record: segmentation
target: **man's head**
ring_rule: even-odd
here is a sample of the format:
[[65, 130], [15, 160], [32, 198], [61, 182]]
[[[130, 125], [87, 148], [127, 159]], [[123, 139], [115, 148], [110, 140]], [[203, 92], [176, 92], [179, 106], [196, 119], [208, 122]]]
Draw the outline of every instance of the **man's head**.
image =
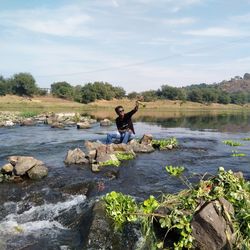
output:
[[115, 109], [116, 112], [118, 116], [123, 116], [124, 114], [124, 108], [121, 106], [117, 106]]

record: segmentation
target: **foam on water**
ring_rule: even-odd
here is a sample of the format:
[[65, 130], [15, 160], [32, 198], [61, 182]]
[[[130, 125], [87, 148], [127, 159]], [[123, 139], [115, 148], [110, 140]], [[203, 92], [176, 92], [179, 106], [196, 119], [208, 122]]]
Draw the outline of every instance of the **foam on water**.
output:
[[68, 212], [73, 208], [76, 214], [81, 212], [80, 206], [85, 203], [86, 199], [86, 195], [78, 195], [76, 196], [72, 196], [67, 200], [63, 202], [59, 202], [55, 204], [44, 204], [40, 206], [33, 206], [28, 210], [20, 214], [17, 213], [19, 209], [16, 209], [15, 213], [8, 214], [0, 223], [0, 236], [6, 236], [12, 234], [16, 234], [23, 235], [32, 234], [37, 236], [45, 230], [48, 229], [53, 231], [62, 230], [66, 230], [68, 229], [56, 220], [59, 215], [64, 214]]

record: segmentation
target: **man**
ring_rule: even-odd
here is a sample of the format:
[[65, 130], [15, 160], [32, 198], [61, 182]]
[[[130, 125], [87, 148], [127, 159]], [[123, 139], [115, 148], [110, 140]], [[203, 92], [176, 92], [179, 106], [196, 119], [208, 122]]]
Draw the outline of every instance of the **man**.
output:
[[111, 144], [113, 139], [121, 140], [119, 141], [122, 143], [123, 143], [127, 144], [129, 140], [133, 139], [135, 137], [135, 133], [132, 120], [131, 117], [137, 112], [139, 107], [139, 103], [137, 101], [134, 109], [127, 113], [124, 113], [124, 108], [121, 106], [117, 106], [115, 109], [116, 112], [118, 116], [116, 119], [116, 124], [118, 131], [112, 133], [108, 133], [107, 135], [107, 139], [106, 143], [109, 144]]

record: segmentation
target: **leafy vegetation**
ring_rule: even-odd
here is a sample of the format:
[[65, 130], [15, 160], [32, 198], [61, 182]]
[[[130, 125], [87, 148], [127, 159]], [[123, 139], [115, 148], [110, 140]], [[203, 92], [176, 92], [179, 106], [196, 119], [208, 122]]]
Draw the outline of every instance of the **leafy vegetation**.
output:
[[237, 157], [243, 157], [247, 155], [244, 153], [238, 153], [238, 151], [232, 151], [232, 155], [230, 156]]
[[112, 166], [119, 167], [121, 163], [118, 159], [110, 159], [110, 160], [103, 162], [99, 162], [99, 165], [102, 166]]
[[126, 160], [130, 160], [135, 158], [135, 155], [132, 153], [124, 152], [120, 152], [115, 154], [117, 158], [119, 161]]
[[10, 177], [10, 176], [6, 174], [0, 173], [0, 183], [6, 181], [8, 181]]
[[250, 138], [243, 138], [242, 140], [246, 141], [250, 141]]
[[230, 146], [242, 146], [243, 144], [242, 143], [231, 140], [224, 140], [223, 143]]
[[[233, 223], [234, 231], [236, 235], [234, 249], [250, 249], [250, 182], [234, 174], [231, 170], [225, 171], [223, 167], [220, 167], [217, 175], [207, 180], [201, 179], [198, 184], [192, 186], [192, 188], [186, 189], [176, 194], [171, 194], [163, 195], [159, 201], [152, 196], [148, 199], [140, 203], [136, 203], [134, 199], [130, 196], [119, 193], [113, 191], [105, 196], [106, 208], [107, 215], [112, 218], [116, 227], [120, 229], [126, 222], [140, 221], [143, 226], [143, 232], [147, 235], [154, 235], [154, 247], [151, 249], [166, 247], [166, 239], [170, 231], [174, 231], [179, 236], [175, 241], [172, 246], [175, 250], [186, 249], [190, 249], [193, 245], [193, 241], [191, 224], [194, 213], [199, 209], [201, 200], [204, 202], [214, 201], [221, 197], [223, 197], [233, 205], [234, 209], [234, 216], [225, 211], [224, 218]], [[165, 168], [169, 174], [173, 176], [181, 177], [184, 170], [183, 166], [175, 168], [171, 166]], [[162, 229], [165, 229], [165, 236], [159, 239], [154, 233], [153, 221], [158, 221]], [[163, 214], [158, 212], [158, 208], [165, 208], [169, 209], [169, 213]]]
[[177, 147], [178, 143], [177, 139], [173, 137], [168, 139], [152, 140], [152, 146], [156, 148], [159, 148], [161, 150], [167, 149], [169, 148], [170, 149], [174, 147]]

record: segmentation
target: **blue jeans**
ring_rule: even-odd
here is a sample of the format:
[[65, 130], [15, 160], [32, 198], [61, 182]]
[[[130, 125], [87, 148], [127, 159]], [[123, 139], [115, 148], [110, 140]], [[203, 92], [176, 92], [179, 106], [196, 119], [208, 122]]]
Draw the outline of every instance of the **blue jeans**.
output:
[[115, 139], [120, 141], [120, 143], [124, 143], [127, 144], [129, 140], [131, 140], [136, 137], [135, 136], [132, 132], [127, 132], [121, 133], [117, 131], [116, 132], [112, 132], [107, 134], [107, 137], [106, 144], [111, 144], [114, 138]]

